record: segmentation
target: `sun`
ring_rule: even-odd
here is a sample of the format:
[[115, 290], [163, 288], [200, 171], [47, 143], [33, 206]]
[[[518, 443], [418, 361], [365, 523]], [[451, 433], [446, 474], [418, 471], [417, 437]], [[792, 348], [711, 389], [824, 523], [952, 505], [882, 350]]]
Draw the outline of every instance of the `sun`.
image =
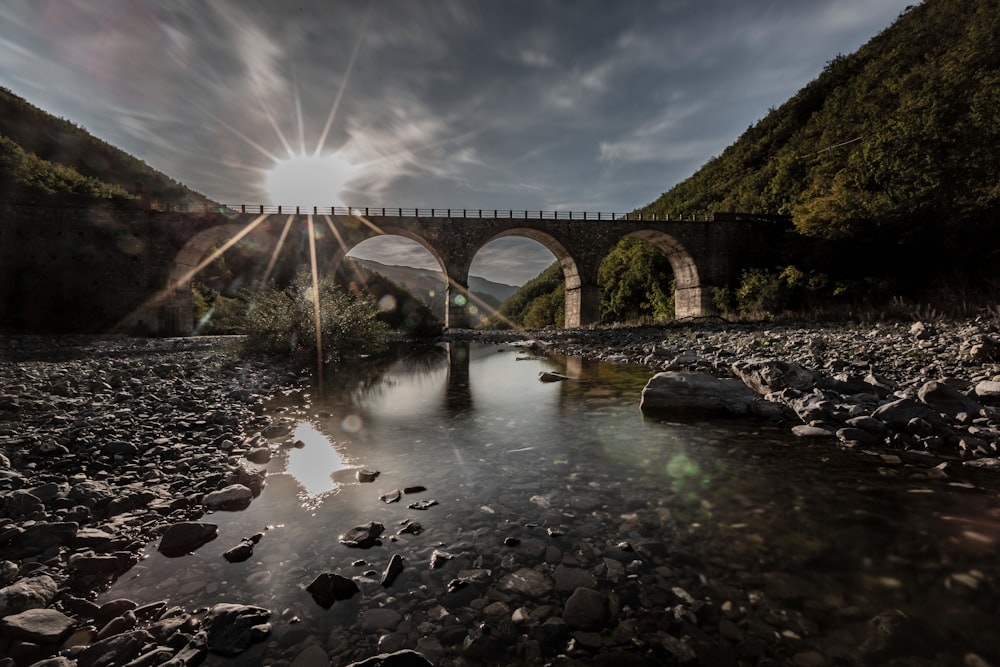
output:
[[353, 164], [338, 152], [325, 155], [302, 155], [278, 161], [265, 174], [265, 188], [271, 204], [286, 206], [319, 207], [346, 206], [345, 191], [349, 183], [357, 178], [361, 172], [361, 168]]

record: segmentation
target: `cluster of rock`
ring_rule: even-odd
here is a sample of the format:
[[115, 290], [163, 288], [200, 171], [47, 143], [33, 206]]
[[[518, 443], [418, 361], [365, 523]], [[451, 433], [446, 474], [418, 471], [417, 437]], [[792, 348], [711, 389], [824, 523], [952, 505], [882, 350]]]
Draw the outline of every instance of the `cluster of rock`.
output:
[[[276, 615], [263, 606], [222, 601], [199, 613], [162, 601], [140, 606], [125, 598], [96, 605], [93, 594], [127, 571], [144, 545], [153, 540], [167, 557], [186, 554], [214, 540], [218, 532], [205, 512], [240, 510], [259, 493], [264, 479], [239, 463], [241, 458], [263, 464], [271, 454], [266, 440], [283, 435], [263, 414], [263, 397], [295, 380], [286, 374], [221, 359], [214, 341], [113, 341], [87, 351], [88, 341], [1, 341], [0, 372], [0, 666], [195, 665], [208, 655], [237, 656], [271, 636]], [[328, 640], [308, 641], [274, 664], [327, 665], [331, 657], [353, 665], [540, 664], [550, 661], [613, 664], [825, 664], [826, 658], [800, 642], [817, 629], [796, 607], [820, 597], [809, 583], [778, 571], [748, 575], [739, 585], [711, 576], [714, 567], [676, 537], [630, 538], [646, 531], [644, 499], [656, 489], [625, 489], [636, 497], [601, 497], [595, 488], [575, 491], [560, 504], [537, 489], [517, 488], [540, 510], [536, 521], [497, 516], [485, 499], [480, 510], [492, 523], [442, 545], [402, 550], [425, 527], [410, 519], [387, 537], [384, 524], [372, 520], [340, 535], [343, 547], [367, 549], [392, 545], [381, 572], [322, 572], [302, 584], [322, 610], [362, 596], [357, 619]], [[997, 381], [995, 329], [989, 321], [913, 326], [883, 324], [864, 327], [722, 327], [544, 332], [546, 350], [619, 362], [643, 363], [662, 373], [646, 388], [646, 409], [762, 416], [787, 422], [798, 434], [957, 456], [986, 465], [995, 460], [1000, 424], [992, 392]], [[891, 615], [873, 618], [844, 660], [879, 664], [901, 653], [922, 633], [905, 619]], [[565, 536], [559, 525], [577, 512], [614, 524], [605, 535], [578, 541]], [[257, 533], [220, 552], [230, 563], [248, 560], [263, 537]], [[457, 536], [464, 521], [432, 512], [426, 530]], [[393, 504], [422, 486], [384, 492], [380, 501]], [[362, 469], [358, 481], [373, 482], [379, 474]], [[427, 510], [435, 501], [407, 504], [408, 509]]]
[[801, 437], [830, 438], [850, 445], [877, 446], [965, 459], [968, 464], [990, 467], [1000, 466], [1000, 342], [1000, 332], [992, 319], [944, 323], [881, 323], [869, 326], [768, 327], [740, 325], [690, 328], [583, 331], [565, 331], [545, 340], [544, 346], [550, 350], [616, 362], [642, 363], [660, 372], [649, 381], [642, 396], [642, 410], [678, 417], [756, 416], [790, 424], [793, 432]]
[[286, 385], [288, 374], [240, 362], [222, 352], [218, 339], [157, 341], [75, 338], [9, 338], [0, 340], [0, 652], [0, 665], [108, 665], [197, 664], [210, 652], [234, 656], [269, 633], [268, 609], [221, 602], [199, 616], [163, 601], [141, 607], [126, 599], [95, 604], [92, 597], [131, 567], [146, 544], [160, 538], [159, 549], [168, 556], [181, 556], [215, 537], [214, 525], [197, 521], [208, 511], [243, 509], [261, 490], [265, 478], [239, 464], [239, 458], [253, 448], [250, 429], [267, 423], [261, 397]]

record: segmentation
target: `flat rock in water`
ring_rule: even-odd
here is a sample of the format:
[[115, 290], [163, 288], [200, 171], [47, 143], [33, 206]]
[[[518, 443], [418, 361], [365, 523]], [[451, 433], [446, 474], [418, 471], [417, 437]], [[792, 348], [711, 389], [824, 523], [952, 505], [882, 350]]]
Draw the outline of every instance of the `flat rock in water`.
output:
[[398, 489], [394, 489], [380, 495], [379, 499], [388, 504], [397, 502], [401, 499], [402, 495], [401, 491]]
[[738, 380], [716, 377], [700, 373], [678, 372], [659, 372], [648, 381], [642, 392], [640, 408], [643, 412], [663, 414], [679, 418], [697, 418], [713, 415], [751, 416], [754, 402], [763, 400], [759, 395]]
[[242, 541], [237, 545], [226, 551], [223, 555], [226, 560], [230, 562], [242, 562], [248, 560], [253, 554], [254, 546], [254, 542], [248, 539]]
[[539, 380], [543, 382], [556, 382], [565, 381], [571, 379], [567, 376], [556, 372], [543, 371], [538, 374]]
[[359, 587], [353, 580], [334, 573], [323, 573], [316, 577], [306, 588], [313, 598], [315, 602], [325, 609], [330, 608], [335, 601], [349, 599], [359, 592]]
[[232, 484], [223, 488], [205, 495], [202, 502], [208, 510], [221, 511], [237, 511], [242, 510], [248, 507], [253, 498], [253, 493], [250, 488], [242, 484]]
[[218, 531], [218, 526], [211, 523], [190, 521], [171, 524], [164, 532], [157, 550], [169, 557], [181, 556], [193, 551], [216, 538]]
[[375, 470], [367, 469], [359, 469], [356, 473], [357, 480], [362, 483], [368, 483], [372, 482], [379, 476], [380, 472]]
[[379, 537], [384, 530], [384, 526], [380, 523], [373, 521], [350, 529], [340, 536], [339, 541], [346, 546], [356, 548], [368, 548], [375, 546], [379, 543]]

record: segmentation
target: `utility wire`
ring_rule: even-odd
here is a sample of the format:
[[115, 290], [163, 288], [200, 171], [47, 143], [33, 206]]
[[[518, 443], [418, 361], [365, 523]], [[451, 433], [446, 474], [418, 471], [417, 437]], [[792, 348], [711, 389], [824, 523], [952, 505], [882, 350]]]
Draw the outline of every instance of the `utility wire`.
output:
[[798, 159], [801, 159], [818, 155], [836, 148], [856, 142], [862, 139], [864, 136], [860, 136], [853, 139], [848, 140], [820, 150], [815, 152], [798, 156]]

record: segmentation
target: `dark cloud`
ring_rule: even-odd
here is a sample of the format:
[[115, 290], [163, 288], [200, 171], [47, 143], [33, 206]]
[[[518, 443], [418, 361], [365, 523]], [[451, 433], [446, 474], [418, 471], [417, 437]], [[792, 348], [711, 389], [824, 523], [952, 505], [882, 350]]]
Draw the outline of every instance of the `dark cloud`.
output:
[[[46, 110], [72, 120], [213, 199], [234, 203], [266, 201], [264, 171], [291, 154], [338, 151], [357, 166], [342, 197], [358, 205], [625, 211], [648, 203], [734, 141], [740, 133], [811, 80], [837, 54], [851, 52], [891, 23], [912, 0], [660, 0], [506, 0], [502, 2], [467, 0], [304, 0], [294, 3], [258, 0], [193, 0], [70, 2], [63, 0], [6, 0], [0, 31], [0, 82]], [[551, 261], [525, 249], [520, 262], [536, 270]], [[511, 262], [487, 253], [498, 268]], [[397, 260], [413, 259], [401, 250]]]

